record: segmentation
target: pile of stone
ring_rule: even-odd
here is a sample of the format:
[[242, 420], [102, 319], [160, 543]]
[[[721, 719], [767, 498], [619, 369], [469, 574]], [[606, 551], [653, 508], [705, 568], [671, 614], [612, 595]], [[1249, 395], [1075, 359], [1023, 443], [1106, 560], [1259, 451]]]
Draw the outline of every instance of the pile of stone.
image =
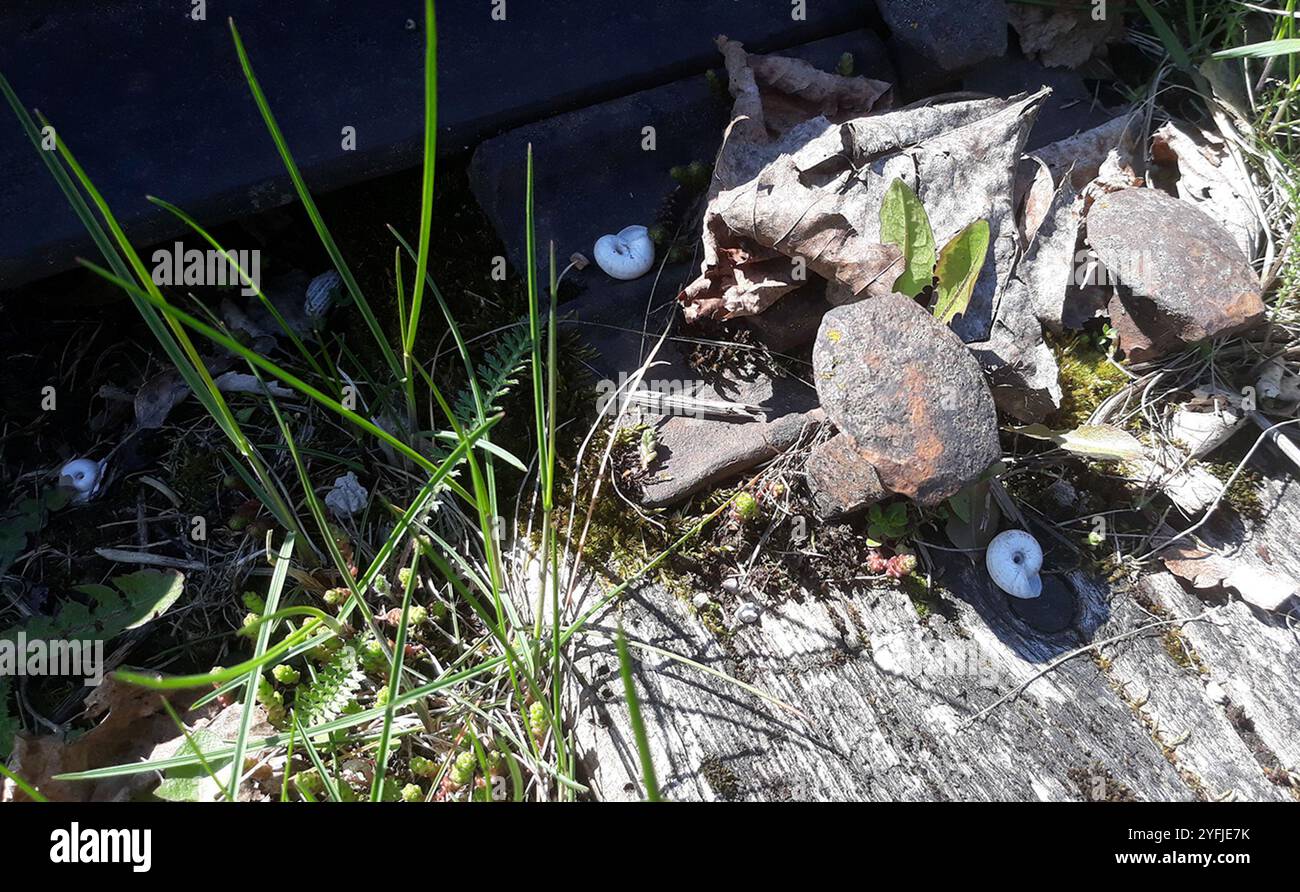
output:
[[[725, 369], [700, 384], [694, 395], [711, 404], [729, 401], [763, 409], [757, 416], [647, 417], [657, 444], [637, 496], [648, 506], [670, 505], [749, 469], [799, 442], [811, 427], [828, 419], [836, 430], [808, 455], [807, 475], [819, 514], [844, 515], [896, 494], [933, 506], [980, 478], [999, 457], [999, 413], [1014, 424], [1050, 421], [1062, 399], [1056, 356], [1044, 334], [1069, 334], [1108, 316], [1122, 358], [1137, 365], [1201, 341], [1247, 331], [1265, 318], [1259, 282], [1250, 265], [1261, 236], [1248, 182], [1221, 142], [1175, 122], [1141, 140], [1141, 122], [1099, 108], [1070, 68], [1115, 36], [1115, 24], [1093, 25], [1070, 13], [989, 3], [988, 27], [954, 29], [926, 3], [880, 2], [891, 36], [890, 52], [870, 30], [822, 40], [776, 55], [752, 55], [737, 41], [719, 37], [731, 107], [701, 79], [686, 80], [542, 121], [483, 143], [472, 164], [473, 187], [512, 252], [522, 205], [519, 164], [527, 145], [538, 146], [538, 242], [555, 241], [559, 256], [586, 250], [603, 234], [654, 221], [666, 193], [681, 193], [669, 177], [671, 165], [717, 158], [702, 205], [701, 250], [693, 267], [669, 254], [667, 267], [630, 281], [611, 278], [594, 265], [570, 278], [583, 291], [561, 313], [595, 348], [596, 377], [618, 382], [653, 360], [655, 377], [686, 381], [699, 377], [690, 360], [694, 323], [738, 319], [774, 353], [812, 349], [814, 391], [794, 376]], [[902, 266], [901, 251], [880, 238], [881, 197], [896, 178], [911, 187], [926, 210], [937, 246], [979, 219], [989, 223], [989, 249], [965, 311], [946, 325], [892, 286]], [[912, 99], [928, 88], [927, 73], [966, 92]], [[1007, 24], [1017, 30], [1026, 58], [1004, 59]], [[658, 130], [659, 150], [649, 153], [636, 137], [646, 121]], [[665, 313], [678, 282], [679, 319]]]
[[[1001, 99], [933, 98], [904, 108], [855, 116], [813, 116], [777, 129], [766, 123], [763, 96], [742, 47], [720, 38], [736, 99], [734, 124], [720, 154], [703, 226], [704, 260], [700, 273], [679, 295], [687, 320], [762, 316], [807, 287], [798, 273], [807, 270], [823, 286], [822, 302], [800, 301], [800, 312], [819, 321], [813, 351], [815, 384], [822, 407], [839, 432], [810, 454], [807, 476], [819, 514], [847, 514], [893, 494], [934, 506], [975, 481], [999, 458], [998, 410], [1022, 422], [1041, 422], [1061, 406], [1058, 368], [1043, 331], [1068, 332], [1108, 314], [1122, 356], [1142, 363], [1197, 342], [1247, 331], [1265, 319], [1260, 287], [1242, 244], [1254, 234], [1239, 206], [1246, 188], [1223, 175], [1205, 208], [1156, 188], [1133, 145], [1136, 126], [1123, 117], [1024, 155], [1026, 139], [1051, 89]], [[892, 292], [903, 263], [899, 248], [881, 242], [879, 216], [885, 190], [899, 178], [922, 200], [938, 246], [976, 220], [988, 221], [991, 245], [966, 310], [945, 326], [913, 298]], [[1226, 158], [1172, 125], [1156, 135], [1177, 184], [1180, 153], [1212, 171], [1229, 170]], [[1217, 211], [1237, 226], [1237, 238], [1207, 213]]]

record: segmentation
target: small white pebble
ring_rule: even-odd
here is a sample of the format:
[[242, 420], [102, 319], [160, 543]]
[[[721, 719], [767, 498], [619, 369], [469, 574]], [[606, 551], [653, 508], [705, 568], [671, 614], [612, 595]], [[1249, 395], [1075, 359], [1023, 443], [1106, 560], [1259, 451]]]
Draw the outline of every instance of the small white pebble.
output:
[[711, 598], [706, 594], [700, 593], [695, 595], [692, 601], [693, 605], [698, 609], [706, 609], [711, 603]]
[[746, 624], [753, 624], [759, 621], [761, 614], [760, 608], [755, 604], [751, 602], [744, 602], [738, 608], [733, 618], [733, 625]]
[[721, 584], [722, 591], [731, 595], [738, 594], [741, 588], [741, 579], [737, 576], [731, 576], [724, 579]]

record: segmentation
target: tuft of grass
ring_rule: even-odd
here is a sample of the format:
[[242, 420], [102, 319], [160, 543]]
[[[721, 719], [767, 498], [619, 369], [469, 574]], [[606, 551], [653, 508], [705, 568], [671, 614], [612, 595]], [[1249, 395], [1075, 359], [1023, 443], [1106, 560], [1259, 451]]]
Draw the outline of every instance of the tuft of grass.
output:
[[[57, 153], [39, 153], [103, 255], [103, 263], [81, 263], [126, 294], [229, 442], [242, 483], [276, 521], [267, 538], [271, 573], [263, 610], [245, 630], [256, 638], [249, 657], [228, 668], [181, 676], [121, 671], [118, 679], [155, 690], [210, 687], [195, 708], [232, 695], [243, 702], [237, 737], [226, 746], [182, 749], [167, 759], [94, 768], [61, 776], [65, 780], [90, 780], [201, 765], [233, 764], [224, 799], [237, 799], [245, 753], [290, 750], [278, 796], [343, 801], [367, 797], [343, 765], [361, 758], [374, 766], [367, 798], [387, 801], [402, 784], [408, 761], [395, 754], [410, 741], [443, 764], [429, 797], [446, 795], [437, 785], [458, 753], [473, 752], [483, 779], [504, 764], [516, 799], [572, 799], [584, 793], [569, 730], [564, 726], [569, 686], [564, 652], [594, 619], [724, 513], [729, 500], [684, 526], [601, 596], [571, 605], [560, 593], [582, 559], [557, 532], [559, 395], [558, 284], [553, 245], [547, 304], [537, 281], [532, 155], [522, 158], [527, 188], [528, 322], [476, 363], [451, 308], [429, 273], [436, 137], [436, 21], [433, 0], [425, 0], [425, 155], [415, 247], [393, 229], [397, 338], [384, 330], [300, 174], [233, 20], [230, 36], [255, 105], [308, 216], [375, 344], [381, 367], [369, 369], [350, 349], [316, 349], [296, 337], [273, 311], [294, 349], [280, 363], [247, 348], [204, 311], [172, 299], [154, 284], [139, 255], [60, 135]], [[266, 391], [259, 437], [279, 442], [257, 443], [214, 385], [195, 344], [204, 341], [229, 352], [263, 382], [277, 381], [294, 391], [301, 403], [287, 406]], [[540, 503], [539, 585], [533, 593], [508, 559], [505, 516], [496, 471], [507, 466], [527, 475], [524, 497]], [[437, 304], [465, 374], [466, 388], [452, 405], [435, 382], [437, 360], [414, 355], [429, 297]], [[531, 456], [526, 462], [492, 438], [500, 398], [526, 367], [531, 376], [532, 403]], [[375, 475], [371, 507], [342, 526], [331, 522], [320, 494], [340, 465]], [[347, 702], [315, 711], [311, 694], [332, 678], [330, 652], [361, 636], [367, 679], [346, 689]], [[296, 662], [305, 676], [290, 706], [262, 674], [270, 667]], [[314, 422], [339, 428], [350, 455], [332, 455], [318, 438], [302, 445], [303, 429]], [[255, 738], [250, 732], [260, 693], [274, 702], [276, 732]], [[0, 76], [0, 90], [39, 151], [38, 126]], [[150, 199], [176, 216], [215, 250], [233, 256], [199, 223], [163, 199]], [[407, 574], [399, 594], [388, 576], [399, 563]], [[414, 628], [411, 618], [418, 606], [425, 621]], [[449, 744], [442, 730], [463, 729]], [[262, 455], [274, 453], [283, 474]], [[647, 766], [648, 792], [658, 790]]]

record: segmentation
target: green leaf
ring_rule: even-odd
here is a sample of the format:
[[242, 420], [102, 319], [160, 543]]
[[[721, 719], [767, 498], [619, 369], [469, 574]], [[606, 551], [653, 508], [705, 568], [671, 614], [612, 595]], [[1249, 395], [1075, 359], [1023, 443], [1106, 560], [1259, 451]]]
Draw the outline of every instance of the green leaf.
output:
[[1001, 517], [1001, 513], [996, 501], [992, 498], [991, 485], [988, 480], [981, 480], [965, 488], [949, 499], [948, 503], [953, 515], [948, 521], [945, 528], [950, 539], [958, 548], [977, 549], [985, 547], [996, 534]]
[[990, 234], [989, 223], [981, 218], [971, 223], [946, 244], [940, 253], [935, 272], [939, 280], [938, 297], [933, 311], [936, 318], [943, 324], [948, 324], [952, 319], [966, 310], [986, 257]]
[[[202, 757], [207, 763], [189, 764], [168, 769], [163, 780], [153, 792], [155, 797], [169, 801], [182, 802], [211, 801], [218, 794], [228, 775], [227, 769], [232, 765], [230, 758], [213, 758], [212, 755], [228, 746], [217, 734], [205, 729], [198, 729], [187, 735], [172, 755]], [[209, 769], [215, 772], [215, 776], [209, 773]]]
[[[183, 592], [185, 576], [176, 570], [145, 569], [110, 579], [117, 591], [107, 586], [94, 584], [75, 587], [77, 591], [91, 596], [95, 603], [89, 606], [76, 601], [67, 602], [54, 617], [33, 617], [26, 622], [25, 630], [29, 639], [108, 640], [130, 629], [138, 628], [158, 617], [173, 605]], [[15, 640], [19, 630], [16, 626], [0, 634], [0, 639]]]
[[335, 653], [324, 666], [319, 669], [315, 681], [297, 692], [294, 708], [299, 721], [305, 726], [331, 720], [337, 717], [359, 689], [364, 676], [360, 669], [357, 650], [350, 646], [345, 646]]
[[59, 510], [66, 506], [69, 500], [68, 492], [58, 487], [51, 487], [44, 490], [36, 497], [19, 499], [6, 515], [0, 518], [0, 575], [4, 574], [16, 559], [26, 548], [28, 535], [40, 531], [47, 521], [49, 512]]
[[139, 606], [138, 616], [130, 620], [125, 629], [137, 628], [156, 618], [172, 606], [182, 593], [184, 585], [184, 575], [174, 570], [143, 569], [139, 571], [112, 578], [111, 582], [133, 603]]
[[616, 644], [629, 719], [633, 730], [642, 769], [642, 775], [647, 801], [656, 802], [661, 800], [657, 778], [647, 734], [641, 713], [638, 694], [634, 683], [630, 658], [626, 639], [620, 624], [617, 631]]
[[1217, 59], [1252, 58], [1263, 58], [1300, 53], [1300, 38], [1291, 38], [1261, 42], [1219, 51], [1212, 54], [1212, 58]]
[[[399, 380], [405, 380], [404, 369], [390, 345], [378, 320], [326, 225], [290, 151], [259, 82], [254, 74], [249, 56], [232, 18], [227, 21], [243, 73], [264, 123], [299, 198], [319, 238], [394, 376]], [[426, 187], [432, 185], [427, 181], [432, 175], [432, 161], [426, 165]]]
[[[505, 331], [476, 365], [477, 378], [480, 383], [479, 392], [483, 401], [483, 417], [498, 407], [498, 403], [518, 381], [517, 376], [524, 370], [531, 347], [530, 332], [521, 326]], [[454, 403], [454, 409], [457, 419], [462, 425], [472, 426], [480, 415], [474, 390], [468, 385], [459, 392]]]
[[1016, 432], [1036, 439], [1047, 440], [1072, 453], [1098, 459], [1121, 460], [1132, 460], [1142, 457], [1144, 450], [1142, 444], [1129, 433], [1110, 425], [1083, 425], [1069, 431], [1054, 431], [1041, 424], [1012, 428]]
[[893, 291], [914, 297], [932, 282], [936, 260], [934, 236], [926, 212], [919, 199], [910, 187], [900, 179], [895, 179], [890, 184], [882, 201], [880, 212], [881, 243], [897, 245], [903, 253], [904, 271], [893, 283]]

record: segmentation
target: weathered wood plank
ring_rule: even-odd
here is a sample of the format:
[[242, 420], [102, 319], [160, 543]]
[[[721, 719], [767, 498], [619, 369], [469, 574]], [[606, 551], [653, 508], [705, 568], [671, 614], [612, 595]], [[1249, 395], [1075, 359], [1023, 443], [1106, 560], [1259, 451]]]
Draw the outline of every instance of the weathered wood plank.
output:
[[[665, 795], [683, 799], [1075, 799], [1088, 798], [1289, 800], [1300, 792], [1300, 635], [1295, 616], [1258, 609], [1225, 590], [1191, 591], [1157, 564], [1133, 585], [1112, 586], [1085, 569], [1059, 569], [1047, 578], [1075, 599], [1073, 620], [1062, 631], [1046, 634], [1027, 625], [974, 561], [940, 553], [937, 571], [948, 605], [922, 619], [904, 591], [882, 580], [823, 592], [789, 591], [764, 603], [759, 623], [715, 637], [686, 600], [649, 583], [632, 592], [618, 609], [628, 635], [750, 683], [798, 709], [806, 720], [688, 665], [640, 651], [636, 672], [657, 768]], [[610, 635], [617, 621], [610, 614], [579, 645], [574, 664], [584, 681], [575, 723], [591, 780], [602, 798], [638, 797], [640, 772], [626, 720]], [[1232, 559], [1300, 580], [1300, 490], [1287, 467], [1264, 459], [1263, 514], [1247, 521], [1225, 509], [1199, 532], [1203, 539]], [[1099, 641], [1105, 644], [1036, 676], [1062, 656]]]
[[[1275, 611], [1259, 610], [1232, 594], [1213, 623], [1189, 626], [1184, 635], [1215, 683], [1214, 694], [1225, 693], [1235, 726], [1263, 762], [1300, 776], [1300, 606], [1294, 597]], [[1198, 535], [1234, 562], [1295, 581], [1300, 579], [1300, 489], [1293, 475], [1295, 469], [1270, 450], [1259, 454], [1252, 466], [1264, 474], [1260, 518], [1244, 521], [1231, 511], [1220, 512]], [[1224, 602], [1225, 592], [1190, 592], [1168, 573], [1146, 578], [1143, 589], [1158, 606], [1177, 613], [1197, 609], [1199, 604]]]
[[[1107, 795], [1131, 794], [1144, 799], [1190, 799], [1196, 796], [1100, 671], [1085, 656], [1068, 662], [980, 721], [964, 728], [964, 721], [1036, 672], [1041, 664], [1079, 644], [1076, 631], [1040, 637], [1019, 622], [976, 570], [956, 567], [951, 588], [964, 594], [951, 621], [932, 616], [923, 625], [906, 594], [888, 587], [867, 587], [814, 599], [807, 591], [766, 609], [758, 625], [743, 627], [719, 643], [680, 601], [655, 586], [644, 587], [623, 605], [620, 616], [630, 636], [740, 677], [805, 712], [807, 723], [727, 683], [665, 658], [640, 659], [636, 676], [664, 794], [683, 799], [1080, 799], [1098, 790], [1096, 778], [1104, 778]], [[609, 639], [592, 634], [580, 645], [574, 661], [586, 681], [577, 726], [592, 780], [602, 798], [636, 797], [639, 777]], [[608, 637], [614, 622], [607, 618], [598, 629]]]
[[[1188, 783], [1213, 800], [1228, 797], [1255, 800], [1290, 799], [1286, 791], [1269, 780], [1251, 749], [1237, 731], [1225, 708], [1216, 701], [1208, 684], [1212, 674], [1188, 639], [1203, 632], [1194, 628], [1224, 621], [1216, 615], [1178, 629], [1168, 627], [1153, 635], [1135, 636], [1106, 649], [1106, 675], [1117, 687], [1117, 692], [1140, 718]], [[1107, 627], [1109, 634], [1161, 620], [1171, 614], [1196, 615], [1207, 607], [1193, 599], [1172, 604], [1154, 604], [1161, 612], [1152, 614], [1133, 594], [1124, 593], [1113, 598], [1114, 617]], [[1163, 573], [1164, 580], [1144, 581], [1139, 595], [1146, 596], [1150, 587], [1178, 583]]]
[[[1224, 693], [1227, 701], [1215, 706], [1227, 718], [1261, 767], [1276, 775], [1279, 770], [1300, 776], [1300, 699], [1297, 695], [1297, 681], [1300, 677], [1300, 641], [1282, 618], [1264, 616], [1237, 599], [1221, 606], [1211, 622], [1188, 625], [1182, 633], [1188, 647], [1205, 670], [1210, 687], [1209, 700]], [[1185, 590], [1173, 576], [1164, 572], [1143, 579], [1142, 590], [1159, 606], [1177, 613], [1204, 608], [1201, 599]]]

